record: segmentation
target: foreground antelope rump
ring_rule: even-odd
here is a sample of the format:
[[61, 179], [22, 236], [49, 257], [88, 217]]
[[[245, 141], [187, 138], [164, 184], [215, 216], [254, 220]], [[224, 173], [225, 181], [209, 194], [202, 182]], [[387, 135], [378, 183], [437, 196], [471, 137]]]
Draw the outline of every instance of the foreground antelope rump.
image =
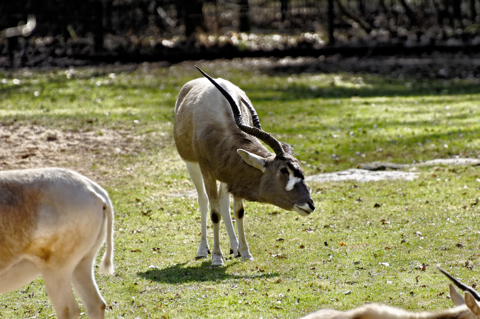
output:
[[306, 316], [300, 319], [480, 319], [480, 298], [479, 294], [469, 287], [454, 278], [442, 269], [437, 268], [444, 274], [458, 287], [464, 291], [464, 297], [457, 292], [451, 284], [449, 286], [450, 295], [453, 303], [456, 307], [444, 310], [427, 312], [410, 312], [397, 308], [381, 304], [368, 304], [352, 310], [344, 311], [345, 312], [329, 309], [325, 309], [317, 311]]
[[[214, 80], [199, 69], [207, 79], [203, 78], [193, 80], [185, 84], [179, 93], [175, 108], [174, 138], [178, 152], [185, 162], [190, 176], [196, 188], [201, 216], [201, 239], [196, 258], [206, 258], [210, 252], [207, 240], [207, 223], [208, 201], [210, 205], [210, 216], [213, 224], [214, 244], [212, 259], [212, 266], [223, 266], [223, 257], [219, 242], [219, 222], [223, 217], [230, 241], [230, 253], [245, 260], [254, 260], [248, 248], [244, 232], [243, 218], [244, 214], [243, 200], [269, 203], [287, 210], [294, 210], [304, 217], [314, 211], [315, 207], [304, 179], [304, 173], [290, 146], [280, 142], [262, 130], [257, 115], [246, 94], [231, 82], [221, 79]], [[230, 214], [229, 192], [234, 198], [233, 208], [238, 230], [238, 241], [234, 230]], [[258, 140], [262, 141], [274, 150], [275, 154], [270, 153]], [[218, 190], [216, 181], [220, 182]]]
[[113, 274], [113, 207], [107, 192], [89, 179], [73, 171], [56, 168], [38, 169], [6, 171], [0, 172], [0, 293], [6, 293], [20, 288], [41, 275], [45, 283], [46, 290], [59, 319], [71, 319], [80, 317], [80, 311], [73, 295], [72, 285], [87, 309], [89, 317], [97, 319], [104, 318], [105, 303], [97, 288], [93, 272], [93, 268], [96, 255], [106, 238], [106, 250], [99, 269], [106, 274]]

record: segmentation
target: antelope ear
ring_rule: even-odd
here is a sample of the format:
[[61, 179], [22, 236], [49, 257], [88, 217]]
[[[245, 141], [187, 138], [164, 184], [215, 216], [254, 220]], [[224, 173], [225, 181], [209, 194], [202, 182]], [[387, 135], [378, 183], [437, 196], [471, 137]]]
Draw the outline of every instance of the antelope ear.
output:
[[472, 294], [467, 291], [464, 292], [465, 297], [465, 301], [467, 306], [470, 310], [472, 312], [478, 317], [476, 318], [480, 317], [480, 307], [476, 300], [475, 299]]
[[283, 147], [284, 152], [292, 156], [294, 156], [294, 153], [292, 148], [289, 144], [281, 142], [280, 142], [282, 145], [282, 149]]
[[465, 301], [462, 295], [459, 294], [455, 289], [451, 283], [449, 286], [450, 295], [451, 299], [455, 306], [458, 306], [465, 305]]
[[265, 165], [266, 162], [265, 159], [255, 154], [246, 151], [242, 149], [237, 149], [237, 153], [241, 156], [244, 161], [251, 166], [260, 170], [261, 170], [264, 174], [266, 170]]

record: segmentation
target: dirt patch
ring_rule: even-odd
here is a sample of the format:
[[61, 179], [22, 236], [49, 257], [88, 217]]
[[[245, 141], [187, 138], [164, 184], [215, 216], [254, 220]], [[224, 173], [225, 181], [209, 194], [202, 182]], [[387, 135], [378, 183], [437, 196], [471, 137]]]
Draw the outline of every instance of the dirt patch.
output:
[[361, 182], [366, 182], [384, 180], [402, 179], [411, 181], [417, 177], [417, 173], [409, 171], [400, 171], [403, 169], [415, 169], [416, 167], [435, 166], [443, 165], [446, 166], [480, 166], [480, 159], [468, 158], [449, 158], [445, 159], [438, 159], [412, 164], [403, 164], [385, 163], [377, 162], [359, 165], [361, 169], [351, 169], [337, 172], [320, 174], [306, 177], [306, 181], [315, 182], [334, 182], [350, 180]]
[[[0, 124], [0, 170], [7, 170], [46, 167], [63, 167], [75, 170], [98, 181], [104, 181], [109, 179], [108, 171], [115, 168], [120, 155], [135, 154], [142, 150], [141, 137], [134, 136], [132, 131], [99, 129], [92, 131], [65, 131], [54, 129], [47, 129], [43, 127], [34, 125], [12, 125], [6, 126]], [[102, 172], [96, 169], [97, 162], [102, 164]]]
[[377, 162], [361, 164], [359, 166], [361, 169], [373, 171], [394, 170], [411, 169], [409, 168], [416, 167], [437, 166], [441, 165], [448, 166], [480, 166], [480, 159], [472, 158], [461, 158], [457, 157], [455, 158], [437, 159], [420, 162], [412, 164], [403, 164], [389, 163]]
[[[342, 171], [326, 173], [308, 176], [305, 179], [306, 182], [340, 182], [345, 181], [368, 182], [384, 180], [403, 180], [412, 181], [418, 177], [418, 173], [411, 171], [400, 171], [403, 169], [415, 169], [415, 167], [434, 166], [444, 165], [447, 166], [480, 166], [480, 159], [468, 158], [448, 158], [446, 159], [438, 159], [412, 164], [403, 164], [385, 163], [377, 162], [360, 165], [361, 169], [350, 169]], [[171, 193], [170, 196], [175, 197], [197, 198], [197, 194], [195, 190], [187, 190], [189, 191]]]
[[330, 173], [325, 173], [306, 177], [306, 182], [335, 182], [351, 180], [361, 182], [367, 182], [383, 180], [391, 180], [400, 179], [407, 180], [411, 181], [417, 178], [418, 174], [414, 172], [392, 171], [372, 171], [361, 169], [348, 169], [348, 170]]

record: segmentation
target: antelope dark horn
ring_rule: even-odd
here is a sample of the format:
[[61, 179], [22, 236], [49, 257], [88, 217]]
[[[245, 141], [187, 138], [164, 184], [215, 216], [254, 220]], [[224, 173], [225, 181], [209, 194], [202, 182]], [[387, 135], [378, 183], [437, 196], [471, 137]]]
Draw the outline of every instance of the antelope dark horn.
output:
[[441, 272], [449, 279], [460, 289], [463, 291], [467, 291], [471, 293], [477, 301], [480, 301], [480, 295], [472, 288], [464, 284], [442, 269], [438, 266], [437, 267], [440, 272]]
[[256, 137], [264, 142], [269, 146], [270, 146], [278, 158], [284, 155], [284, 151], [282, 147], [281, 143], [272, 136], [264, 131], [256, 128], [241, 124], [239, 128], [246, 133]]
[[220, 92], [221, 92], [228, 101], [232, 108], [233, 114], [234, 112], [234, 117], [235, 121], [238, 126], [243, 125], [243, 122], [241, 114], [239, 109], [237, 105], [229, 93], [219, 84], [212, 78], [197, 66], [195, 66]]
[[[257, 128], [246, 125], [244, 125], [240, 111], [238, 106], [229, 93], [225, 89], [206, 73], [202, 71], [199, 67], [195, 66], [224, 96], [227, 100], [231, 106], [234, 116], [235, 121], [237, 125], [240, 129], [246, 133], [256, 137], [266, 143], [273, 150], [277, 157], [283, 156], [284, 152], [281, 143], [272, 136], [264, 131]], [[247, 105], [250, 110], [254, 107]], [[259, 126], [258, 115], [257, 117], [258, 124]]]
[[244, 98], [241, 98], [241, 100], [247, 107], [249, 109], [252, 116], [253, 126], [259, 129], [262, 130], [258, 116], [256, 112], [256, 111], [251, 104], [247, 102]]

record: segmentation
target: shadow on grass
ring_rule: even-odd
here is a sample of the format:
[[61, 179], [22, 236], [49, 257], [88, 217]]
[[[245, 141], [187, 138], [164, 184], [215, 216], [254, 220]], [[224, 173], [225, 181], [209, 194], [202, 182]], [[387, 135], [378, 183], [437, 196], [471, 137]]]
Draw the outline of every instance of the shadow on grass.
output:
[[176, 264], [176, 265], [160, 269], [152, 269], [142, 272], [137, 273], [138, 276], [151, 281], [175, 284], [194, 282], [203, 282], [225, 280], [229, 279], [260, 278], [267, 278], [278, 277], [279, 273], [271, 273], [253, 272], [247, 275], [229, 274], [227, 272], [228, 268], [234, 264], [231, 262], [222, 267], [212, 268], [210, 266], [212, 261], [206, 260], [199, 265], [189, 266], [185, 267], [188, 262]]
[[[243, 88], [248, 94], [253, 103], [266, 102], [274, 104], [278, 101], [284, 102], [288, 101], [305, 100], [323, 98], [343, 98], [360, 97], [364, 98], [383, 97], [412, 97], [435, 96], [478, 94], [478, 81], [474, 82], [463, 82], [445, 85], [438, 80], [434, 81], [430, 81], [426, 87], [422, 87], [423, 82], [417, 81], [412, 84], [406, 80], [401, 81], [397, 80], [392, 80], [384, 76], [378, 76], [378, 79], [368, 79], [364, 81], [369, 87], [344, 87], [332, 85], [320, 87], [312, 89], [310, 85], [296, 83], [287, 87], [271, 90], [274, 97], [265, 95], [265, 87], [253, 87]], [[406, 87], [406, 82], [413, 87]]]

